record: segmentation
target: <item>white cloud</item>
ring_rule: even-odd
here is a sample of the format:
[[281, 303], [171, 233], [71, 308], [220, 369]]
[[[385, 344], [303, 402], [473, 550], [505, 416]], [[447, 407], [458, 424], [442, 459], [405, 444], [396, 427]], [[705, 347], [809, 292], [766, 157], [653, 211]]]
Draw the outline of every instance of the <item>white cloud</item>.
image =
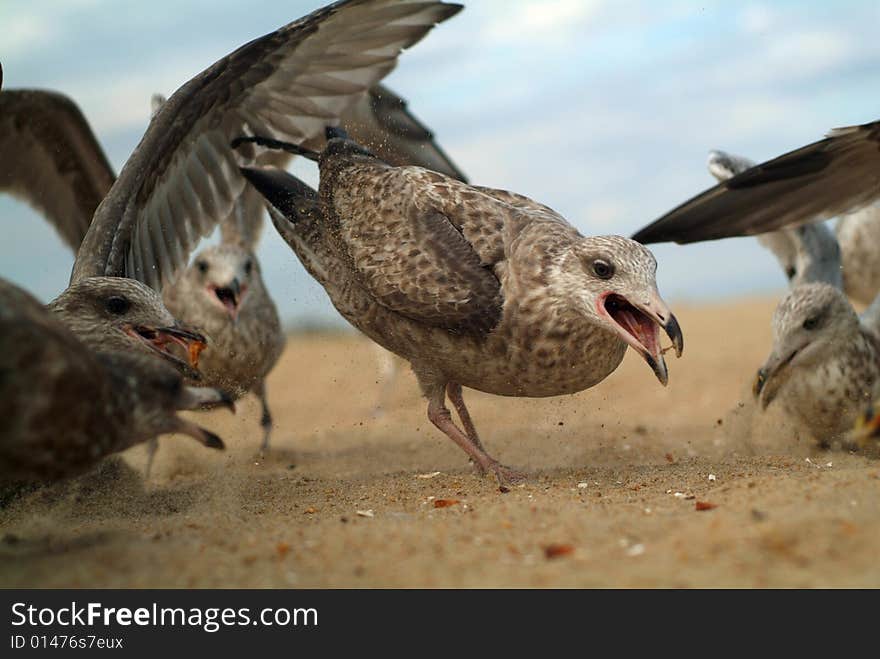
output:
[[524, 39], [533, 40], [556, 40], [569, 37], [582, 30], [585, 24], [598, 15], [604, 3], [600, 0], [529, 0], [516, 3], [504, 2], [502, 8], [488, 15], [495, 19], [487, 27], [486, 36], [490, 39], [499, 41], [518, 42]]

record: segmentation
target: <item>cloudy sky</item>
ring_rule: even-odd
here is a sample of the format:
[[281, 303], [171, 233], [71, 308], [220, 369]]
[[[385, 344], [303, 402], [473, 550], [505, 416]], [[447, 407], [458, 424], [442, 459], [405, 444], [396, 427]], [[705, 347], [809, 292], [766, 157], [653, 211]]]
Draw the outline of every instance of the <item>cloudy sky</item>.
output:
[[[559, 210], [583, 232], [628, 235], [712, 183], [704, 165], [708, 149], [721, 148], [761, 160], [818, 139], [831, 127], [868, 122], [880, 117], [880, 2], [651, 2], [591, 0], [472, 0], [461, 14], [439, 27], [403, 57], [387, 83], [410, 101], [412, 111], [434, 129], [441, 144], [475, 183], [522, 192]], [[5, 87], [39, 87], [64, 91], [79, 103], [118, 172], [148, 123], [150, 93], [168, 93], [231, 50], [318, 7], [320, 0], [137, 0], [34, 0], [0, 3], [0, 51]], [[701, 245], [655, 247], [661, 292], [670, 300], [703, 300], [781, 290], [785, 281], [772, 258], [748, 238]], [[45, 222], [23, 205], [5, 196], [0, 197], [0, 276], [14, 280], [47, 301], [65, 287], [73, 258]], [[336, 316], [325, 296], [269, 227], [259, 249], [268, 285], [287, 322], [335, 322]], [[294, 170], [315, 182], [314, 172], [303, 163]]]

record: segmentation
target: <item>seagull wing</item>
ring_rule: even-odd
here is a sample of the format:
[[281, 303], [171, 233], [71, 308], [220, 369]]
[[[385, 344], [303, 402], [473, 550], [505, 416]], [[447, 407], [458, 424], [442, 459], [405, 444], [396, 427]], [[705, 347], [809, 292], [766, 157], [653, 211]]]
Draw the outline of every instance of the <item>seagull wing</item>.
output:
[[517, 211], [448, 177], [417, 167], [391, 168], [381, 163], [357, 165], [345, 171], [345, 182], [336, 187], [331, 201], [323, 197], [323, 202], [332, 205], [328, 212], [360, 281], [378, 302], [387, 308], [419, 322], [460, 332], [488, 332], [500, 319], [502, 300], [500, 283], [493, 268], [504, 256], [501, 233], [505, 224], [505, 215], [516, 215]]
[[460, 5], [418, 0], [348, 0], [327, 6], [237, 49], [185, 84], [162, 105], [120, 176], [98, 209], [73, 268], [72, 281], [97, 275], [133, 277], [156, 289], [174, 278], [200, 238], [210, 233], [216, 224], [228, 216], [246, 184], [229, 143], [240, 134], [259, 134], [300, 143], [322, 133], [327, 125], [336, 125], [342, 113], [395, 66], [399, 51], [419, 41], [433, 26], [460, 11]]
[[26, 202], [48, 219], [68, 246], [77, 251], [88, 229], [96, 208], [110, 189], [115, 179], [111, 166], [83, 114], [71, 99], [59, 93], [37, 90], [5, 90], [0, 93], [0, 173], [0, 192], [6, 192]]
[[353, 140], [366, 147], [384, 161], [395, 166], [415, 165], [436, 171], [465, 182], [466, 177], [435, 141], [433, 132], [411, 113], [405, 100], [383, 85], [376, 85], [345, 112], [342, 118], [342, 125]]
[[880, 197], [880, 121], [857, 126], [835, 129], [826, 138], [746, 170], [691, 199], [636, 233], [632, 238], [644, 244], [671, 241], [683, 244], [693, 242], [764, 233], [785, 227], [826, 219], [865, 205]]

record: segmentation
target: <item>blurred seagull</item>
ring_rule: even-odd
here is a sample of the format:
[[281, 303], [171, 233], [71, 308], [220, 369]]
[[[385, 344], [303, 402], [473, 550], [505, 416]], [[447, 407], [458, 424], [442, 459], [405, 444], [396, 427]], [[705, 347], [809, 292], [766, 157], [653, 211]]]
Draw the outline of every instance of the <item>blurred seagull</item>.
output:
[[[645, 359], [663, 385], [669, 378], [660, 347], [659, 328], [664, 328], [680, 354], [684, 343], [678, 323], [656, 291], [654, 256], [638, 243], [618, 236], [582, 237], [567, 221], [550, 208], [515, 193], [473, 186], [419, 167], [392, 167], [345, 137], [332, 137], [320, 155], [270, 140], [246, 137], [233, 143], [279, 146], [319, 161], [320, 191], [316, 192], [284, 170], [243, 168], [244, 175], [266, 198], [274, 225], [312, 275], [323, 285], [335, 307], [352, 324], [387, 349], [409, 360], [427, 398], [429, 420], [465, 451], [481, 471], [493, 473], [502, 482], [522, 475], [500, 464], [485, 451], [464, 402], [463, 386], [501, 395], [542, 397], [577, 392], [599, 383], [619, 365], [629, 344]], [[463, 426], [457, 427], [444, 403], [448, 395]]]
[[[21, 289], [0, 278], [0, 416], [4, 420], [0, 427], [0, 482], [49, 481], [81, 473], [107, 455], [165, 433], [184, 433], [210, 448], [224, 448], [218, 436], [176, 415], [177, 411], [220, 405], [233, 405], [227, 395], [214, 388], [184, 386], [180, 372], [159, 360], [127, 349], [126, 344], [111, 340], [83, 342], [54, 314]], [[146, 312], [143, 321], [151, 320]]]

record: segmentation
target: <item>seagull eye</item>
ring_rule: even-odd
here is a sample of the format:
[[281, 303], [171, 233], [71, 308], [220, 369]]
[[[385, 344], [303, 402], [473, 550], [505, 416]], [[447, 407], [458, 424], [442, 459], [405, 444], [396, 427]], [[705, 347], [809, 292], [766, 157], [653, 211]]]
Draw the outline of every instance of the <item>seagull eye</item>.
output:
[[127, 312], [131, 307], [129, 300], [121, 296], [115, 296], [108, 298], [105, 302], [105, 307], [110, 314], [121, 315]]
[[596, 260], [593, 264], [593, 271], [598, 278], [603, 279], [610, 279], [614, 274], [614, 266], [611, 264], [603, 260]]
[[207, 262], [200, 260], [196, 262], [196, 266], [200, 273], [205, 274], [208, 270], [208, 266]]
[[820, 322], [820, 317], [810, 317], [805, 320], [802, 325], [804, 329], [810, 331], [815, 330], [819, 326]]
[[244, 266], [245, 274], [250, 275], [252, 271], [253, 265], [252, 261], [248, 260], [245, 264]]

